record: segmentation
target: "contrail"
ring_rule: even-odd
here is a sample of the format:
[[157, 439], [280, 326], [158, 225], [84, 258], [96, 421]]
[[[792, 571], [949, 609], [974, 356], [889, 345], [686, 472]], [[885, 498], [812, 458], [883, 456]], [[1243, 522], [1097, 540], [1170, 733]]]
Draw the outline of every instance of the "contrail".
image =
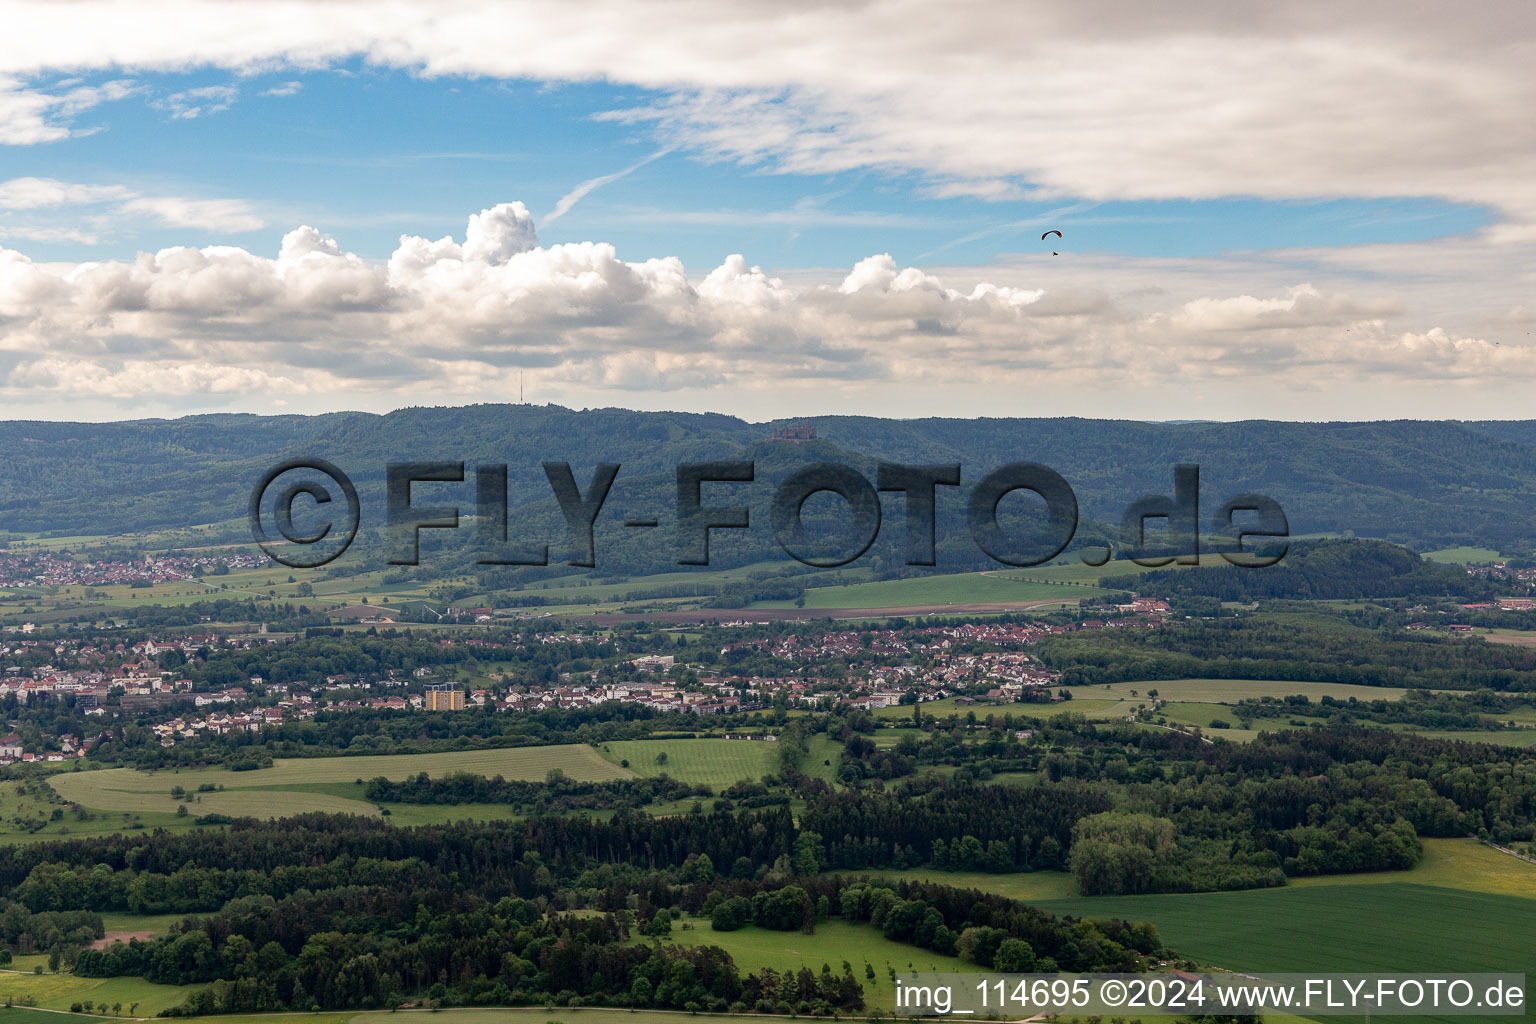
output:
[[627, 176], [642, 167], [670, 153], [672, 149], [662, 149], [620, 171], [586, 180], [559, 199], [551, 212], [541, 219], [540, 226], [545, 226], [561, 217], [594, 190]]

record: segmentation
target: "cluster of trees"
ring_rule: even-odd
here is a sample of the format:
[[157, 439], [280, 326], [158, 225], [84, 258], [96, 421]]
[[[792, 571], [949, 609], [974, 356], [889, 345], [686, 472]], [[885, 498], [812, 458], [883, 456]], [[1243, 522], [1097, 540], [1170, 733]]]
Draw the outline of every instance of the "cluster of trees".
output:
[[0, 943], [6, 947], [7, 959], [11, 951], [22, 954], [51, 950], [62, 946], [88, 944], [106, 934], [101, 915], [83, 908], [37, 911], [15, 900], [0, 898]]
[[[733, 931], [750, 924], [778, 931], [802, 930], [811, 932], [818, 917], [817, 908], [804, 888], [792, 884], [773, 891], [761, 890], [749, 899], [744, 896], [727, 896], [718, 890], [705, 900], [703, 910], [710, 916], [712, 929], [719, 931]], [[823, 896], [820, 920], [826, 920], [827, 899]]]
[[911, 744], [897, 748], [880, 748], [869, 738], [852, 734], [845, 743], [838, 773], [839, 780], [846, 783], [872, 779], [888, 780], [910, 775], [916, 766], [916, 753]]
[[826, 862], [833, 870], [925, 864], [964, 870], [1011, 871], [1061, 867], [1062, 853], [1070, 843], [1072, 828], [1081, 817], [1110, 809], [1112, 802], [1108, 792], [1074, 782], [1038, 787], [966, 785], [927, 776], [905, 781], [891, 790], [855, 789], [829, 794], [811, 803], [801, 815], [802, 828], [825, 837]]
[[[986, 968], [1003, 970], [1072, 971], [1132, 971], [1140, 969], [1142, 956], [1160, 953], [1163, 944], [1152, 924], [1089, 920], [1068, 921], [1006, 898], [922, 882], [903, 883], [895, 886], [863, 882], [841, 887], [834, 909], [847, 920], [868, 921], [880, 928], [886, 938], [961, 957]], [[998, 957], [1007, 946], [1007, 964], [999, 964]]]
[[1322, 719], [1327, 722], [1348, 725], [1357, 723], [1408, 724], [1431, 730], [1483, 730], [1515, 727], [1514, 721], [1506, 716], [1517, 708], [1530, 706], [1525, 701], [1490, 690], [1468, 692], [1442, 692], [1412, 691], [1402, 700], [1360, 700], [1354, 696], [1343, 700], [1325, 695], [1314, 703], [1305, 694], [1244, 699], [1234, 706], [1234, 715], [1240, 719], [1284, 719], [1287, 723], [1299, 716]]
[[573, 780], [554, 768], [542, 783], [457, 772], [435, 779], [424, 772], [395, 782], [380, 775], [368, 781], [365, 791], [368, 800], [379, 802], [450, 805], [472, 803], [508, 805], [521, 812], [542, 813], [581, 809], [639, 808], [651, 803], [714, 795], [710, 786], [686, 784], [666, 776], [593, 782]]
[[[1175, 620], [1158, 629], [1081, 632], [1042, 640], [1033, 650], [1046, 665], [1062, 671], [1064, 685], [1092, 685], [1126, 681], [1190, 678], [1279, 679], [1413, 688], [1482, 689], [1523, 693], [1536, 691], [1536, 649], [1487, 643], [1424, 632], [1402, 634], [1355, 626], [1339, 617], [1313, 615], [1280, 621], [1249, 617], [1206, 620]], [[1261, 575], [1269, 571], [1232, 570], [1238, 574]], [[1177, 576], [1183, 573], [1150, 574], [1154, 577]]]
[[1108, 576], [1100, 585], [1176, 600], [1192, 597], [1244, 602], [1282, 599], [1305, 600], [1342, 600], [1366, 598], [1454, 598], [1489, 600], [1496, 592], [1487, 578], [1470, 576], [1462, 567], [1428, 561], [1405, 548], [1379, 541], [1316, 540], [1291, 543], [1282, 562], [1259, 572], [1226, 565], [1201, 567], [1185, 571], [1134, 576]]
[[654, 729], [698, 727], [694, 716], [659, 715], [648, 707], [628, 702], [612, 702], [588, 708], [509, 715], [478, 709], [448, 714], [423, 715], [419, 712], [370, 709], [323, 711], [311, 719], [271, 725], [258, 733], [234, 732], [187, 741], [161, 748], [153, 732], [142, 726], [120, 726], [105, 735], [94, 759], [127, 763], [145, 769], [245, 763], [279, 757], [314, 757], [426, 752], [575, 743], [598, 743], [648, 737]]

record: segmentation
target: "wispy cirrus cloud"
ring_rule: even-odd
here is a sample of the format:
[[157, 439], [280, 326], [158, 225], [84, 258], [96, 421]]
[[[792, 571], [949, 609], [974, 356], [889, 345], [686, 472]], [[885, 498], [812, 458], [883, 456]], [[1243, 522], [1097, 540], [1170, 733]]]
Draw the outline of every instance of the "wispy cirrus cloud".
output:
[[[88, 184], [67, 182], [50, 178], [26, 177], [0, 182], [0, 238], [9, 235], [36, 240], [78, 240], [91, 245], [125, 218], [146, 220], [163, 225], [231, 233], [247, 232], [261, 228], [265, 222], [246, 201], [231, 199], [207, 199], [145, 194], [121, 184]], [[56, 213], [67, 217], [67, 223], [12, 222], [11, 215], [17, 211], [29, 214]]]
[[[818, 174], [866, 168], [921, 175], [942, 194], [1058, 196], [1092, 200], [1226, 197], [1431, 196], [1498, 209], [1510, 221], [1536, 229], [1536, 126], [1528, 113], [1536, 104], [1536, 9], [1518, 0], [1494, 0], [1472, 17], [1449, 0], [1417, 4], [1412, 17], [1385, 0], [1346, 5], [1310, 0], [1234, 12], [1213, 0], [1162, 8], [1105, 0], [1070, 5], [961, 0], [939, 13], [919, 0], [853, 5], [803, 5], [789, 18], [776, 6], [677, 0], [653, 4], [600, 0], [576, 8], [556, 0], [529, 0], [511, 17], [489, 1], [439, 7], [333, 0], [233, 6], [208, 0], [167, 0], [151, 27], [129, 0], [8, 0], [0, 61], [13, 105], [22, 82], [59, 69], [315, 69], [354, 59], [422, 74], [624, 83], [656, 94], [612, 114], [652, 133], [664, 145], [768, 170]], [[101, 102], [86, 92], [41, 100], [54, 111], [7, 117], [12, 142], [58, 138], [67, 109]], [[233, 99], [212, 94], [185, 98], [182, 117]]]
[[0, 66], [0, 145], [27, 146], [59, 141], [73, 135], [88, 134], [96, 129], [75, 125], [75, 118], [100, 104], [124, 99], [136, 91], [134, 83], [126, 79], [113, 80], [94, 85], [71, 83], [51, 88], [29, 84], [24, 77], [6, 73]]
[[154, 106], [169, 113], [173, 119], [188, 120], [221, 112], [230, 108], [239, 97], [239, 90], [235, 86], [215, 85], [194, 88], [175, 92], [154, 101]]

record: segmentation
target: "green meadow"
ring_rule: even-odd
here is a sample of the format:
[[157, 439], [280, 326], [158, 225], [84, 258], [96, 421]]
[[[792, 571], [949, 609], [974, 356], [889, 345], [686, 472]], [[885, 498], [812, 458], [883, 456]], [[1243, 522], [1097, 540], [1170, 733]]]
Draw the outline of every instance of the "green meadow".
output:
[[[217, 768], [147, 772], [125, 768], [60, 773], [49, 778], [53, 789], [64, 799], [89, 808], [120, 812], [174, 815], [180, 801], [171, 795], [174, 786], [190, 792], [189, 816], [219, 813], [235, 816], [276, 817], [311, 811], [368, 814], [380, 813], [374, 804], [366, 801], [356, 781], [380, 776], [398, 780], [422, 772], [437, 776], [460, 772], [538, 781], [557, 768], [573, 779], [598, 781], [639, 775], [607, 760], [587, 744], [563, 745], [400, 755], [378, 755], [276, 760], [272, 768], [239, 772]], [[440, 808], [459, 817], [473, 816], [466, 808]], [[224, 788], [198, 793], [202, 785]]]
[[[749, 740], [701, 739], [680, 738], [616, 741], [602, 744], [600, 751], [602, 757], [617, 770], [651, 777], [665, 775], [686, 783], [722, 788], [743, 780], [755, 780], [778, 771], [778, 749], [776, 743]], [[829, 759], [832, 751], [827, 751], [822, 759]]]

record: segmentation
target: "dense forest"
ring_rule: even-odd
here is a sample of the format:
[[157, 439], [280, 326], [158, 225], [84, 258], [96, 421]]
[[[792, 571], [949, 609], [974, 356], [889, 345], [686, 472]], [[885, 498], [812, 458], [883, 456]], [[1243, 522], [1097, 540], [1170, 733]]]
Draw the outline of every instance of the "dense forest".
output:
[[[220, 415], [115, 423], [0, 422], [0, 440], [9, 456], [0, 471], [0, 529], [110, 533], [243, 519], [250, 488], [266, 469], [290, 457], [328, 458], [354, 477], [363, 501], [364, 551], [382, 555], [384, 466], [390, 462], [440, 460], [507, 465], [514, 520], [561, 548], [566, 535], [540, 461], [568, 461], [584, 483], [598, 462], [622, 465], [598, 529], [606, 565], [635, 575], [675, 567], [676, 552], [616, 526], [625, 516], [671, 514], [678, 463], [715, 459], [756, 460], [757, 480], [730, 491], [757, 510], [751, 530], [720, 532], [711, 559], [721, 565], [747, 564], [777, 553], [765, 514], [773, 487], [794, 469], [814, 461], [843, 461], [872, 479], [875, 462], [962, 465], [965, 487], [939, 489], [940, 568], [985, 564], [963, 525], [968, 486], [998, 465], [1026, 459], [1052, 467], [1073, 485], [1090, 534], [1095, 522], [1118, 527], [1125, 507], [1145, 495], [1170, 493], [1175, 464], [1200, 464], [1203, 508], [1213, 510], [1229, 496], [1256, 491], [1276, 499], [1286, 511], [1295, 532], [1345, 532], [1394, 540], [1423, 550], [1465, 542], [1529, 550], [1536, 541], [1526, 498], [1536, 487], [1536, 455], [1527, 425], [1405, 421], [1368, 423], [1153, 423], [1074, 419], [882, 419], [832, 416], [817, 418], [818, 440], [790, 446], [764, 440], [778, 423], [755, 424], [727, 416], [484, 404], [461, 408], [412, 408], [383, 415], [340, 413], [312, 417]], [[886, 530], [868, 558], [896, 570], [905, 562], [899, 530]], [[470, 566], [474, 557], [449, 545], [432, 569]], [[501, 583], [558, 570], [488, 572]], [[464, 485], [462, 506], [473, 506], [473, 484]], [[892, 504], [886, 515], [894, 524], [901, 510]]]
[[1203, 566], [1182, 571], [1104, 577], [1102, 586], [1172, 599], [1196, 597], [1245, 602], [1282, 599], [1299, 600], [1347, 600], [1369, 598], [1452, 598], [1487, 601], [1501, 592], [1487, 578], [1470, 576], [1462, 566], [1430, 562], [1403, 548], [1378, 541], [1325, 540], [1293, 542], [1282, 562], [1259, 571], [1231, 566]]
[[[363, 818], [308, 816], [274, 824], [238, 823], [226, 830], [119, 837], [18, 847], [0, 868], [1, 920], [15, 920], [52, 945], [72, 972], [87, 977], [134, 975], [164, 983], [205, 985], [172, 1014], [455, 1005], [602, 1005], [816, 1014], [862, 1009], [863, 988], [849, 963], [819, 973], [742, 972], [718, 946], [682, 947], [664, 942], [678, 912], [707, 916], [720, 931], [750, 923], [769, 929], [808, 931], [834, 915], [878, 929], [886, 938], [966, 958], [981, 967], [1024, 965], [1035, 970], [1136, 970], [1162, 946], [1150, 925], [1064, 920], [1003, 898], [941, 885], [873, 882], [810, 873], [820, 867], [814, 841], [796, 831], [786, 810], [695, 815], [666, 820], [621, 812], [608, 823], [548, 816], [516, 828], [468, 823], [401, 830]], [[81, 946], [101, 933], [100, 911], [179, 912], [187, 917], [170, 935], [93, 950]]]

